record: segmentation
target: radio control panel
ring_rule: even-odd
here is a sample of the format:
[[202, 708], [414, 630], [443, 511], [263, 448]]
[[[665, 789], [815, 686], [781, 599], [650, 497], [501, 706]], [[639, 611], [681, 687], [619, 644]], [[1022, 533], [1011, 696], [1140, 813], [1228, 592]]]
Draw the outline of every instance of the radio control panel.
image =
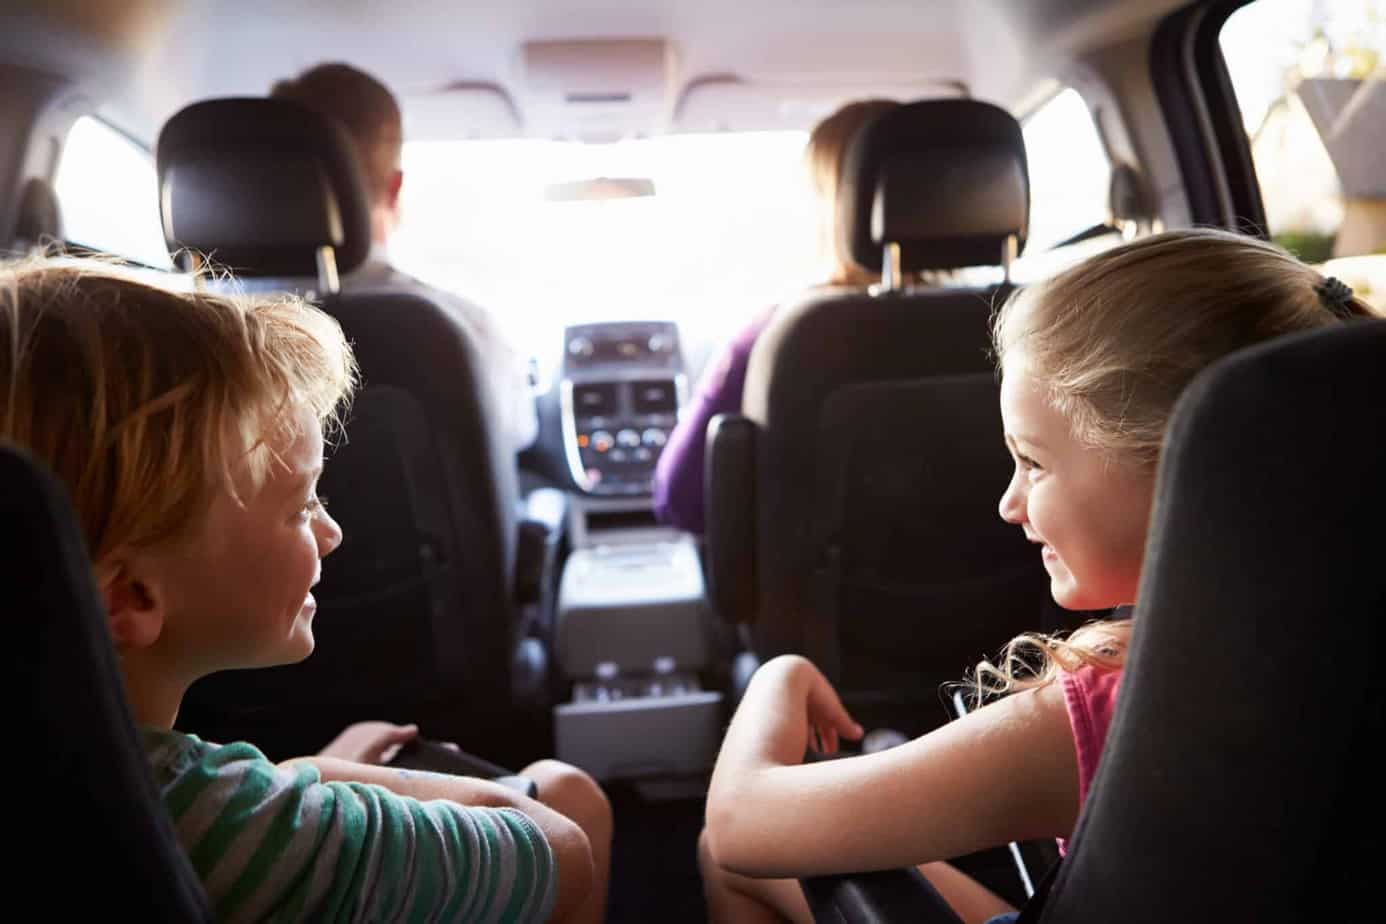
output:
[[565, 332], [563, 377], [561, 388], [565, 449], [574, 481], [581, 490], [593, 495], [641, 495], [650, 493], [655, 465], [677, 421], [687, 390], [676, 326], [671, 322], [616, 322], [569, 327]]

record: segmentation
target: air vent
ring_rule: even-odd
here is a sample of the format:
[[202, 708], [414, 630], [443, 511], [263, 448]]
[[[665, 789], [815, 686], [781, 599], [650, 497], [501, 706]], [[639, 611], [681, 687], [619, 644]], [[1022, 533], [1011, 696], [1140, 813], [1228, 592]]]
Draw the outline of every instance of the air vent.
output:
[[676, 390], [673, 380], [647, 380], [631, 382], [633, 410], [638, 414], [676, 413], [678, 408]]

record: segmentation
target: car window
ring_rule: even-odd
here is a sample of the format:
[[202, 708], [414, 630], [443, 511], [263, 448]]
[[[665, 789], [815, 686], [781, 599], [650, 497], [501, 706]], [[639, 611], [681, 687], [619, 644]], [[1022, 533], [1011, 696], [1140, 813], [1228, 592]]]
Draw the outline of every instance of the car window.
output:
[[158, 203], [156, 171], [151, 153], [104, 121], [86, 115], [76, 120], [66, 138], [54, 183], [67, 238], [74, 243], [160, 269], [169, 269], [173, 266], [164, 242]]
[[[472, 297], [491, 310], [516, 341], [539, 349], [544, 340], [558, 344], [563, 325], [575, 321], [673, 319], [689, 333], [701, 331], [721, 336], [744, 325], [756, 312], [816, 281], [824, 270], [817, 262], [814, 201], [802, 163], [806, 132], [785, 131], [670, 135], [598, 144], [533, 139], [405, 142], [400, 227], [391, 242], [391, 261], [425, 281]], [[573, 181], [606, 176], [614, 193], [628, 187], [654, 193], [583, 201], [563, 192]]]
[[1111, 167], [1090, 111], [1082, 97], [1073, 88], [1064, 88], [1025, 119], [1023, 126], [1031, 188], [1031, 213], [1027, 249], [1032, 254], [1046, 250], [1083, 230], [1107, 221], [1109, 217], [1108, 198]]
[[1386, 1], [1330, 2], [1311, 0], [1257, 0], [1234, 13], [1224, 26], [1219, 41], [1247, 131], [1271, 237], [1310, 263], [1321, 264], [1378, 305], [1386, 304], [1386, 172], [1381, 165], [1382, 128], [1386, 119]]

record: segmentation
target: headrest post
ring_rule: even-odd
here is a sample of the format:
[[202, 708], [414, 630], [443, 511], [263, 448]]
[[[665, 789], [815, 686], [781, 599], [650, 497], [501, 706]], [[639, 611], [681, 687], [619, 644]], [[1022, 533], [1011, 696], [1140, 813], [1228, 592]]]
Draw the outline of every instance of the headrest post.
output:
[[901, 250], [899, 242], [886, 242], [883, 247], [883, 262], [880, 291], [885, 292], [894, 292], [903, 289], [903, 283], [901, 271]]
[[334, 250], [331, 245], [322, 245], [316, 249], [317, 278], [320, 293], [324, 295], [337, 294], [340, 290], [340, 284]]
[[185, 249], [181, 253], [183, 263], [192, 280], [194, 289], [199, 292], [205, 290], [205, 262], [199, 252], [189, 249]]
[[1017, 258], [1019, 244], [1017, 235], [1011, 234], [1006, 237], [1002, 244], [1001, 263], [1006, 284], [1011, 283], [1011, 268], [1013, 263]]

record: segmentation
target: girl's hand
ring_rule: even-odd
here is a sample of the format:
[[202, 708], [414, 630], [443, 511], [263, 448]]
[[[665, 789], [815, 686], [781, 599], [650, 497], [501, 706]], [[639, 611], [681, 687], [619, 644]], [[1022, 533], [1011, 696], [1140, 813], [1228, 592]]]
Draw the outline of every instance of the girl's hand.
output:
[[790, 707], [801, 711], [805, 719], [802, 742], [795, 741], [794, 746], [800, 754], [809, 745], [821, 754], [834, 754], [838, 750], [840, 739], [858, 740], [863, 736], [864, 730], [848, 713], [830, 682], [809, 660], [797, 655], [777, 657], [762, 667], [768, 682], [782, 685]]
[[419, 729], [414, 725], [401, 726], [379, 720], [352, 724], [342, 731], [318, 756], [337, 758], [357, 763], [381, 765], [386, 763], [397, 754], [401, 746], [417, 737]]

